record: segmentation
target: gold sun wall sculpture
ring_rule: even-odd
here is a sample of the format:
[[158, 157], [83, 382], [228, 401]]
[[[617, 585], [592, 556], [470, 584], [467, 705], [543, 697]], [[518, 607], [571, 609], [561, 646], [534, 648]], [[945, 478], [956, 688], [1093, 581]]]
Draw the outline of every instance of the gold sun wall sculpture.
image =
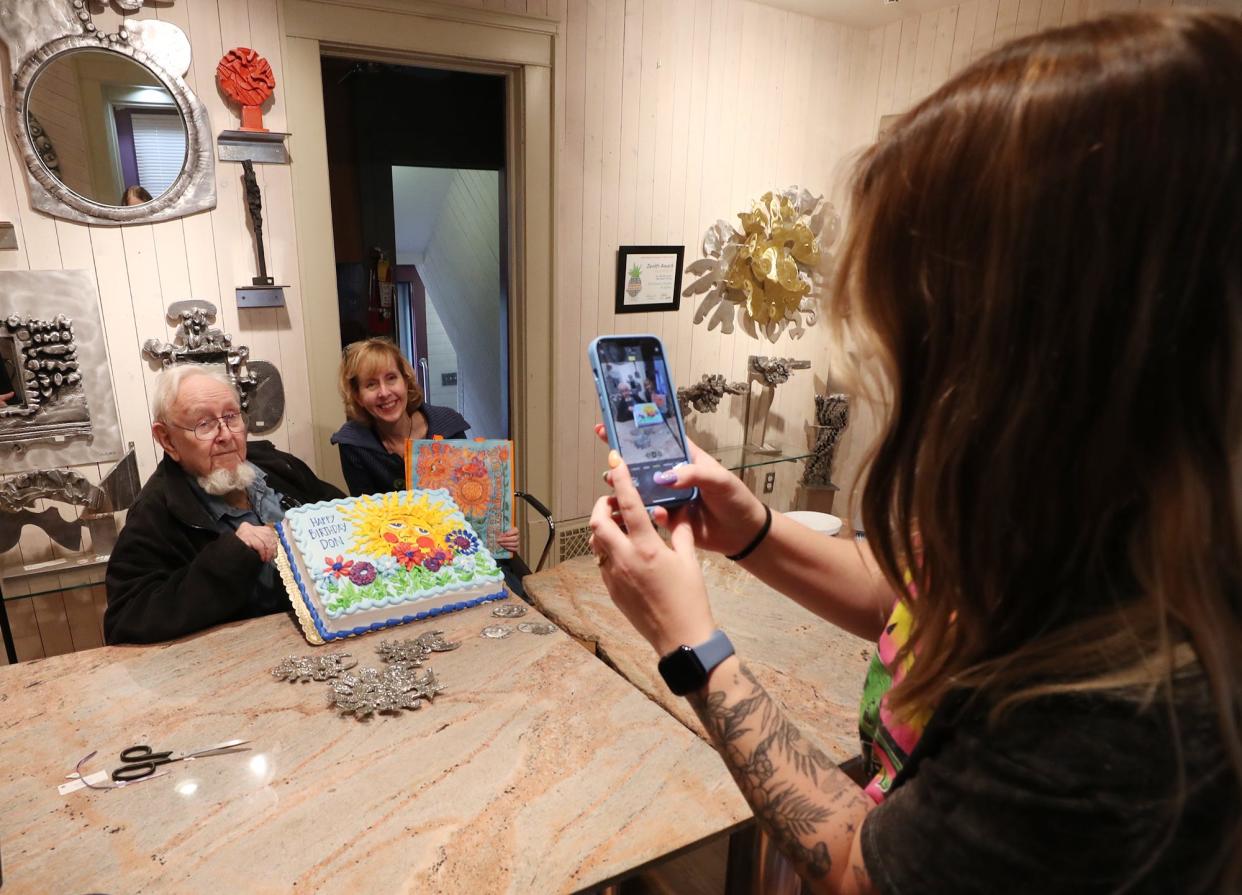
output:
[[754, 338], [764, 335], [774, 343], [788, 328], [793, 339], [816, 322], [816, 309], [826, 268], [826, 253], [838, 236], [841, 219], [831, 204], [805, 190], [795, 186], [779, 192], [767, 192], [746, 212], [739, 213], [741, 232], [722, 219], [707, 231], [703, 240], [703, 257], [689, 265], [685, 272], [698, 277], [682, 291], [685, 297], [706, 293], [695, 312], [695, 324], [708, 320], [708, 329], [720, 327], [723, 333], [732, 333], [737, 314], [743, 329]]

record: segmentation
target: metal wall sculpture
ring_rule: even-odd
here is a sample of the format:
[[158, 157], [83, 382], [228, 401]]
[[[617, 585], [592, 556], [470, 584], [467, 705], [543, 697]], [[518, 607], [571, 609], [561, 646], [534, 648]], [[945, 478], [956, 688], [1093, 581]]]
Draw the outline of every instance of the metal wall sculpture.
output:
[[96, 287], [88, 271], [0, 271], [0, 358], [13, 395], [0, 408], [0, 467], [7, 472], [111, 461], [121, 456], [122, 447]]
[[[91, 547], [96, 554], [109, 554], [116, 540], [117, 530], [113, 514], [130, 507], [141, 489], [135, 456], [131, 445], [127, 454], [104, 478], [100, 485], [93, 484], [79, 474], [67, 469], [53, 469], [28, 472], [0, 483], [0, 554], [17, 546], [24, 525], [35, 525], [65, 549], [74, 552], [82, 550], [82, 527], [91, 533]], [[32, 509], [40, 500], [52, 500], [83, 508], [77, 519], [65, 519], [54, 506], [40, 512]]]
[[246, 47], [236, 47], [224, 54], [217, 66], [216, 76], [221, 92], [241, 106], [241, 129], [251, 131], [266, 131], [262, 119], [262, 105], [273, 93], [275, 86], [274, 74], [268, 61], [254, 50]]
[[[0, 410], [0, 442], [18, 441], [41, 436], [47, 438], [63, 435], [89, 435], [92, 427], [74, 336], [72, 320], [61, 313], [51, 320], [11, 315], [0, 322], [0, 357], [15, 367], [8, 375], [15, 395]], [[19, 418], [30, 423], [24, 427], [3, 427], [3, 421]]]
[[218, 311], [212, 303], [200, 300], [187, 300], [174, 303], [167, 308], [168, 321], [179, 323], [172, 343], [150, 338], [144, 342], [142, 354], [166, 367], [181, 363], [194, 363], [221, 367], [240, 392], [242, 409], [247, 412], [251, 432], [262, 432], [274, 427], [283, 416], [284, 398], [280, 374], [271, 363], [249, 360], [249, 347], [234, 344], [232, 336], [213, 326]]
[[[117, 224], [166, 220], [216, 207], [214, 156], [207, 110], [182, 78], [191, 62], [190, 41], [176, 25], [155, 19], [125, 20], [116, 33], [104, 33], [95, 25], [88, 0], [6, 0], [0, 7], [0, 40], [7, 46], [13, 78], [12, 125], [25, 170], [33, 208], [54, 216], [85, 223]], [[45, 164], [46, 147], [39, 140], [51, 122], [44, 119], [38, 134], [30, 119], [31, 99], [41, 93], [40, 78], [67, 59], [105, 58], [111, 65], [129, 66], [134, 75], [127, 82], [157, 85], [167, 109], [178, 112], [185, 131], [185, 161], [178, 177], [159, 194], [145, 203], [129, 205], [113, 188], [93, 194], [65, 183], [62, 171]], [[133, 11], [141, 7], [143, 0], [124, 0], [122, 6]]]
[[755, 339], [761, 333], [774, 343], [787, 329], [794, 339], [817, 320], [816, 303], [823, 278], [821, 254], [836, 241], [841, 219], [831, 204], [794, 185], [782, 191], [765, 193], [750, 211], [738, 214], [743, 229], [739, 232], [726, 220], [720, 220], [703, 235], [703, 258], [690, 264], [685, 270], [698, 278], [683, 290], [684, 297], [706, 293], [693, 317], [696, 324], [708, 319], [709, 330], [719, 326], [726, 335], [733, 331], [735, 316], [740, 315], [742, 328]]

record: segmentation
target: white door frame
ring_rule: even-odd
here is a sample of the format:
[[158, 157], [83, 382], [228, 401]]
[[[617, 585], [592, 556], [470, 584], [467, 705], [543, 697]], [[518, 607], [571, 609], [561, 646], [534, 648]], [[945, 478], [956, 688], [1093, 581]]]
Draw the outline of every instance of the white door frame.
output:
[[328, 439], [344, 420], [337, 382], [340, 337], [320, 58], [333, 55], [504, 75], [508, 88], [507, 181], [509, 251], [510, 393], [516, 486], [550, 504], [553, 500], [552, 376], [553, 320], [553, 59], [557, 24], [552, 20], [414, 0], [318, 0], [283, 0], [281, 11], [293, 185], [295, 218], [317, 472], [323, 478], [343, 485], [338, 453]]

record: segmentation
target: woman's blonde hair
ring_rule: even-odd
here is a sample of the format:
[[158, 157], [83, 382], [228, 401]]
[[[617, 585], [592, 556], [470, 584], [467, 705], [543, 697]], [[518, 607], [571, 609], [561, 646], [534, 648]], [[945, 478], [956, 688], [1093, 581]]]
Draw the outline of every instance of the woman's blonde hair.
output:
[[392, 366], [398, 370], [405, 382], [407, 390], [406, 414], [412, 414], [422, 406], [424, 399], [422, 391], [417, 382], [412, 366], [393, 342], [384, 338], [375, 337], [352, 343], [344, 348], [339, 372], [338, 387], [348, 419], [370, 425], [374, 417], [358, 402], [358, 390], [361, 382], [377, 371]]
[[1197, 661], [1211, 687], [1222, 742], [1238, 782], [1242, 782], [1242, 550], [1237, 503], [1242, 415], [1242, 19], [1204, 10], [1103, 17], [1010, 43], [971, 65], [902, 117], [858, 162], [851, 184], [851, 228], [836, 270], [833, 309], [853, 342], [874, 352], [892, 408], [873, 455], [862, 499], [868, 542], [891, 586], [905, 592], [904, 573], [913, 575], [912, 634], [903, 654], [918, 657], [894, 693], [894, 705], [909, 710], [935, 705], [954, 687], [987, 692], [998, 713], [1016, 702], [1052, 692], [1094, 691], [1168, 703], [1176, 670]]

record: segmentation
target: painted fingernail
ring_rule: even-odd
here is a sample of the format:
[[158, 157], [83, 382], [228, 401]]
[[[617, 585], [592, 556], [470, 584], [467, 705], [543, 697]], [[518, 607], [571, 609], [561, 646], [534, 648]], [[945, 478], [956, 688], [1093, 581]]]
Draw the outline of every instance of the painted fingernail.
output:
[[674, 484], [677, 480], [677, 473], [673, 470], [663, 470], [653, 474], [653, 481], [658, 484], [663, 485], [667, 485]]
[[603, 481], [608, 484], [611, 484], [610, 472], [606, 471], [601, 474]]
[[608, 453], [608, 462], [610, 469], [614, 469], [621, 465], [621, 458], [618, 452], [614, 449]]

